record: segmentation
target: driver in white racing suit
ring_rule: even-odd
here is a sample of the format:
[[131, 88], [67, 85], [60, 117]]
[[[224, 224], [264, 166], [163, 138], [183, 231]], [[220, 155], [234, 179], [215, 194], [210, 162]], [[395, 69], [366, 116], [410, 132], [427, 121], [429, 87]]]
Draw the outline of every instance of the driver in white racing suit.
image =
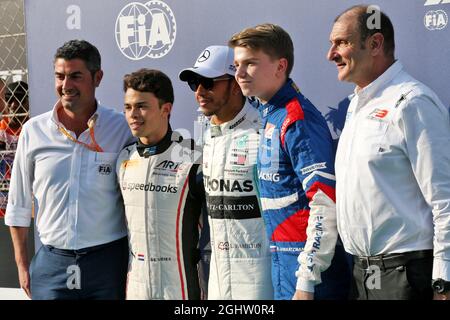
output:
[[193, 162], [192, 140], [183, 140], [181, 136], [171, 131], [169, 119], [173, 101], [173, 89], [170, 79], [163, 73], [157, 70], [141, 69], [124, 77], [125, 102], [124, 106], [126, 118], [133, 135], [138, 137], [138, 141], [124, 148], [118, 158], [117, 167], [120, 186], [124, 200], [130, 247], [130, 262], [127, 286], [127, 299], [168, 299], [184, 300], [201, 298], [201, 292], [198, 265], [200, 257], [199, 242], [199, 227], [202, 205], [204, 201], [204, 191], [200, 165]]
[[204, 135], [203, 162], [203, 172], [211, 240], [211, 260], [208, 293], [208, 299], [234, 300], [241, 299], [255, 300], [260, 299], [273, 299], [273, 291], [271, 279], [271, 259], [268, 242], [259, 204], [257, 190], [256, 161], [260, 137], [259, 132], [261, 122], [258, 112], [247, 102], [234, 78], [235, 69], [233, 61], [233, 50], [225, 46], [211, 46], [202, 51], [193, 68], [184, 69], [179, 76], [181, 81], [186, 81], [193, 91], [203, 114], [211, 119]]

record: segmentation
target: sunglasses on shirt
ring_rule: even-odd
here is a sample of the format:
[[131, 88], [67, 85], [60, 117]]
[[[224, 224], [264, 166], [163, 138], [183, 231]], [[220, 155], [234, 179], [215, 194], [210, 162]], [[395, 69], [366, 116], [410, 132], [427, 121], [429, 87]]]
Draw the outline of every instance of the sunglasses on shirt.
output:
[[216, 81], [221, 81], [233, 79], [233, 77], [229, 76], [225, 76], [227, 77], [210, 78], [202, 77], [194, 77], [188, 80], [187, 82], [192, 91], [196, 92], [199, 86], [202, 85], [203, 88], [207, 90], [212, 90]]

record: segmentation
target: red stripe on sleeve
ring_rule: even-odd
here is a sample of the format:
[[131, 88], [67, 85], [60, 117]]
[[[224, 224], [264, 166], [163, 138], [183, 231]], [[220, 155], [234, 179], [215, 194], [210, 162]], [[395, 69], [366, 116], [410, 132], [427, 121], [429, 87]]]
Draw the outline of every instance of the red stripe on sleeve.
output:
[[306, 230], [308, 225], [309, 214], [309, 210], [299, 210], [294, 214], [286, 219], [281, 224], [277, 226], [272, 235], [272, 241], [283, 242], [305, 242], [307, 238]]
[[308, 198], [310, 202], [319, 189], [325, 193], [329, 198], [333, 200], [333, 202], [336, 202], [335, 188], [318, 181], [315, 181], [306, 193], [307, 198]]
[[298, 120], [303, 120], [304, 118], [304, 113], [301, 105], [297, 98], [295, 98], [290, 101], [286, 104], [287, 115], [281, 127], [280, 137], [281, 139], [282, 146], [284, 149], [285, 141], [285, 135], [287, 130], [290, 125], [294, 123]]

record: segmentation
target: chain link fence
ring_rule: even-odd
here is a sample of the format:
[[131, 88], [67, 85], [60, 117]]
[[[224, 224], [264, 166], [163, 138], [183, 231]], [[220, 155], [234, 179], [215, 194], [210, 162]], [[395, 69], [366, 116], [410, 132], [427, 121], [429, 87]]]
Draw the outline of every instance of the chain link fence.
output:
[[[6, 208], [11, 170], [18, 138], [22, 125], [29, 117], [28, 90], [28, 75], [26, 49], [26, 39], [24, 11], [24, 0], [0, 0], [0, 288], [18, 288], [19, 284], [13, 249], [9, 229], [4, 223], [3, 215]], [[34, 250], [34, 222], [31, 223], [28, 236], [28, 256], [32, 258]]]
[[2, 217], [6, 208], [12, 162], [13, 161], [19, 133], [23, 124], [29, 117], [28, 88], [28, 75], [26, 53], [26, 39], [24, 15], [24, 7], [23, 0], [0, 0], [0, 111], [2, 115], [0, 123], [0, 217]]

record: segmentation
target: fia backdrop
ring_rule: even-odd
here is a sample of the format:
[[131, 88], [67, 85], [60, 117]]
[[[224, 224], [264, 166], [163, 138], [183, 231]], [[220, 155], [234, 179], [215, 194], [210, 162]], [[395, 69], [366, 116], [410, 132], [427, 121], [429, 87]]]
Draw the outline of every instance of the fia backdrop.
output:
[[[53, 56], [56, 49], [68, 40], [77, 38], [86, 40], [97, 46], [102, 56], [102, 66], [105, 73], [102, 83], [97, 91], [97, 97], [102, 104], [121, 110], [123, 103], [122, 79], [124, 75], [143, 67], [159, 69], [171, 78], [174, 86], [175, 100], [171, 121], [174, 129], [183, 129], [192, 133], [198, 113], [194, 96], [185, 83], [178, 80], [179, 70], [193, 65], [200, 52], [209, 45], [226, 44], [231, 35], [247, 27], [266, 22], [277, 23], [290, 33], [295, 47], [295, 61], [292, 77], [305, 95], [316, 105], [326, 117], [334, 138], [340, 133], [347, 105], [345, 98], [354, 91], [352, 84], [338, 82], [336, 67], [325, 59], [329, 46], [329, 34], [335, 17], [345, 9], [361, 2], [353, 0], [176, 0], [152, 1], [102, 0], [25, 0], [31, 109], [32, 116], [51, 110], [56, 100], [53, 83]], [[450, 28], [447, 24], [450, 10], [450, 0], [374, 0], [370, 4], [376, 5], [391, 17], [396, 33], [396, 56], [411, 74], [435, 90], [445, 105], [450, 105], [450, 91], [448, 85], [450, 70]]]
[[[337, 73], [334, 65], [325, 59], [329, 46], [329, 34], [335, 17], [345, 9], [361, 2], [353, 0], [177, 0], [151, 1], [105, 0], [25, 0], [25, 5], [31, 112], [33, 116], [49, 111], [57, 99], [54, 91], [53, 56], [56, 49], [69, 39], [85, 39], [98, 47], [102, 56], [102, 66], [105, 74], [101, 85], [97, 91], [97, 97], [102, 104], [121, 110], [123, 102], [122, 81], [123, 75], [144, 67], [159, 69], [167, 74], [172, 80], [175, 92], [175, 102], [171, 119], [173, 129], [183, 129], [186, 134], [193, 133], [194, 122], [198, 114], [194, 96], [185, 83], [178, 80], [178, 74], [183, 68], [192, 66], [202, 50], [208, 46], [216, 44], [226, 44], [231, 35], [247, 27], [266, 22], [279, 24], [291, 34], [295, 48], [295, 62], [292, 77], [305, 95], [319, 108], [328, 121], [332, 134], [337, 137], [342, 129], [347, 104], [346, 97], [353, 92], [353, 85], [337, 81]], [[448, 85], [450, 70], [450, 28], [447, 23], [450, 10], [450, 0], [374, 0], [370, 4], [377, 5], [391, 17], [396, 33], [396, 56], [411, 74], [435, 90], [446, 106], [450, 105], [450, 91]], [[2, 272], [9, 268], [12, 274], [16, 271], [12, 261], [8, 266], [2, 265]], [[8, 235], [5, 228], [1, 234]]]

